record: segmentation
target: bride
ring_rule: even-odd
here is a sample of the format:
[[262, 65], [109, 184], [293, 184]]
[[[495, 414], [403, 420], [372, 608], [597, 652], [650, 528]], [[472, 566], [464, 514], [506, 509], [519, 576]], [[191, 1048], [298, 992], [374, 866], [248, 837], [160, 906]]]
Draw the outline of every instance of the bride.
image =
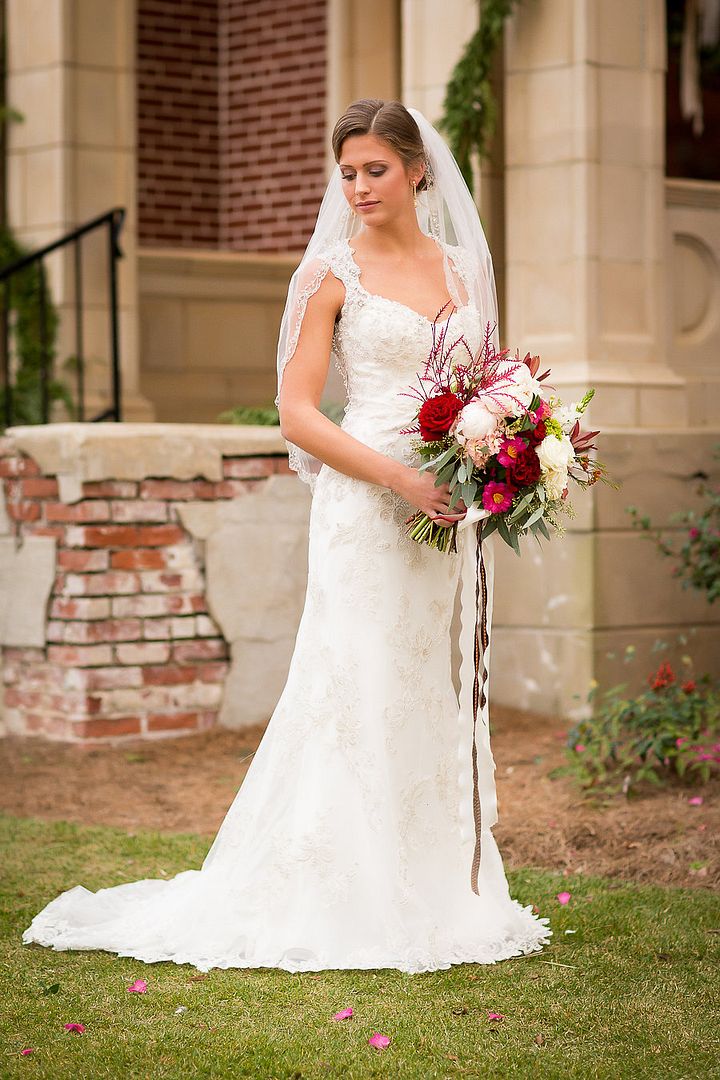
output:
[[[450, 489], [419, 469], [410, 436], [398, 434], [413, 423], [413, 398], [406, 396], [442, 323], [478, 350], [486, 323], [498, 323], [492, 263], [475, 205], [444, 140], [420, 113], [395, 101], [364, 99], [353, 103], [337, 122], [331, 139], [337, 166], [328, 184], [311, 241], [291, 281], [278, 344], [278, 407], [291, 465], [312, 488], [306, 599], [286, 683], [248, 772], [200, 868], [183, 870], [170, 880], [144, 879], [91, 892], [79, 884], [50, 901], [23, 933], [23, 942], [66, 949], [102, 949], [150, 963], [168, 961], [207, 969], [273, 967], [293, 971], [392, 967], [410, 973], [445, 969], [456, 963], [491, 963], [542, 949], [552, 933], [547, 920], [512, 899], [492, 828], [497, 816], [486, 690], [490, 648], [483, 634], [478, 688], [478, 620], [485, 630], [491, 619], [492, 545], [468, 525], [478, 517], [461, 503], [449, 514]], [[403, 523], [417, 509], [459, 526], [459, 550], [442, 552], [410, 540]], [[319, 410], [331, 357], [345, 381], [348, 403], [339, 427]], [[450, 628], [458, 585], [462, 608], [460, 699], [452, 683]]]

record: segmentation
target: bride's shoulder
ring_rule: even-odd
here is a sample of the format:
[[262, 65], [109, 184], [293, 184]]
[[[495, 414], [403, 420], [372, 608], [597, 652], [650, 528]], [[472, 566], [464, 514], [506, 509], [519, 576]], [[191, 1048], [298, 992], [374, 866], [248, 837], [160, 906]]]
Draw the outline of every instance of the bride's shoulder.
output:
[[458, 244], [452, 244], [448, 242], [443, 242], [443, 245], [449, 257], [463, 277], [467, 278], [476, 273], [479, 268], [479, 262], [476, 253], [469, 248]]

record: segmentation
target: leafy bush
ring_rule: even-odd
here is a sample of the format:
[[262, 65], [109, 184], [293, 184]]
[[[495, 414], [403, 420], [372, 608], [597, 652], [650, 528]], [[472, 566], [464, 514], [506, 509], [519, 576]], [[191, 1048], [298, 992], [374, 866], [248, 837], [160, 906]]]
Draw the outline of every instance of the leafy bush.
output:
[[[664, 538], [661, 530], [653, 528], [648, 516], [641, 517], [635, 507], [628, 507], [627, 511], [632, 517], [633, 525], [654, 541], [661, 554], [674, 560], [673, 576], [681, 578], [683, 588], [691, 588], [705, 592], [708, 602], [712, 603], [720, 597], [720, 487], [714, 487], [703, 480], [698, 489], [698, 494], [706, 500], [704, 508], [701, 512], [683, 511], [672, 516], [670, 520], [682, 524], [685, 530], [685, 538], [678, 550]], [[720, 446], [714, 452], [714, 457], [720, 457]]]
[[[627, 694], [627, 684], [619, 684], [599, 694], [597, 684], [593, 684], [587, 699], [592, 709], [591, 717], [578, 721], [568, 733], [566, 745], [567, 765], [555, 770], [554, 775], [571, 775], [587, 793], [628, 794], [644, 780], [659, 786], [676, 776], [692, 783], [699, 779], [705, 782], [720, 770], [720, 684], [707, 675], [693, 679], [691, 658], [683, 657], [686, 673], [680, 678], [666, 658], [649, 677], [647, 689], [635, 696]], [[625, 660], [633, 660], [635, 649], [629, 645]]]

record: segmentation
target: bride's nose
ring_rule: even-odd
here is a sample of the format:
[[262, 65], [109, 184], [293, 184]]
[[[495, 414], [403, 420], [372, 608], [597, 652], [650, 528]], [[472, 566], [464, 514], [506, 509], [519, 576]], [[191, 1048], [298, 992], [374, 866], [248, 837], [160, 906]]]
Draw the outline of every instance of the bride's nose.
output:
[[355, 192], [356, 196], [367, 194], [369, 187], [367, 180], [363, 179], [358, 172], [356, 179]]

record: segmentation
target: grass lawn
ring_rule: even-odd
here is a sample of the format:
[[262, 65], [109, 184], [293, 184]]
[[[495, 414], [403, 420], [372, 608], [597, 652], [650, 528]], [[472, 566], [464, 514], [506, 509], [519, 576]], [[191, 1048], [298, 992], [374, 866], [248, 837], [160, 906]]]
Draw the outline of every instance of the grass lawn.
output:
[[[508, 874], [513, 896], [549, 915], [554, 935], [544, 952], [491, 965], [459, 965], [446, 970], [410, 976], [393, 970], [297, 973], [268, 969], [211, 971], [203, 977], [192, 967], [164, 963], [151, 965], [101, 952], [63, 952], [21, 943], [20, 934], [41, 907], [62, 890], [80, 883], [91, 889], [145, 877], [167, 876], [200, 865], [209, 844], [206, 838], [145, 832], [132, 836], [119, 830], [1, 817], [0, 846], [2, 853], [2, 1077], [65, 1078], [301, 1078], [442, 1077], [658, 1080], [720, 1077], [720, 979], [720, 900], [709, 891], [638, 886], [530, 869]], [[375, 1030], [391, 1037], [390, 1047], [378, 1051], [366, 1043]], [[148, 980], [146, 994], [126, 992], [136, 977]], [[353, 1018], [334, 1022], [332, 1014], [352, 1005]], [[63, 1030], [66, 1021], [87, 1025], [82, 1035]], [[555, 897], [563, 890], [573, 894], [565, 907]], [[488, 1011], [503, 1013], [505, 1020], [489, 1021]], [[35, 1047], [33, 1054], [20, 1056], [23, 1047]]]

